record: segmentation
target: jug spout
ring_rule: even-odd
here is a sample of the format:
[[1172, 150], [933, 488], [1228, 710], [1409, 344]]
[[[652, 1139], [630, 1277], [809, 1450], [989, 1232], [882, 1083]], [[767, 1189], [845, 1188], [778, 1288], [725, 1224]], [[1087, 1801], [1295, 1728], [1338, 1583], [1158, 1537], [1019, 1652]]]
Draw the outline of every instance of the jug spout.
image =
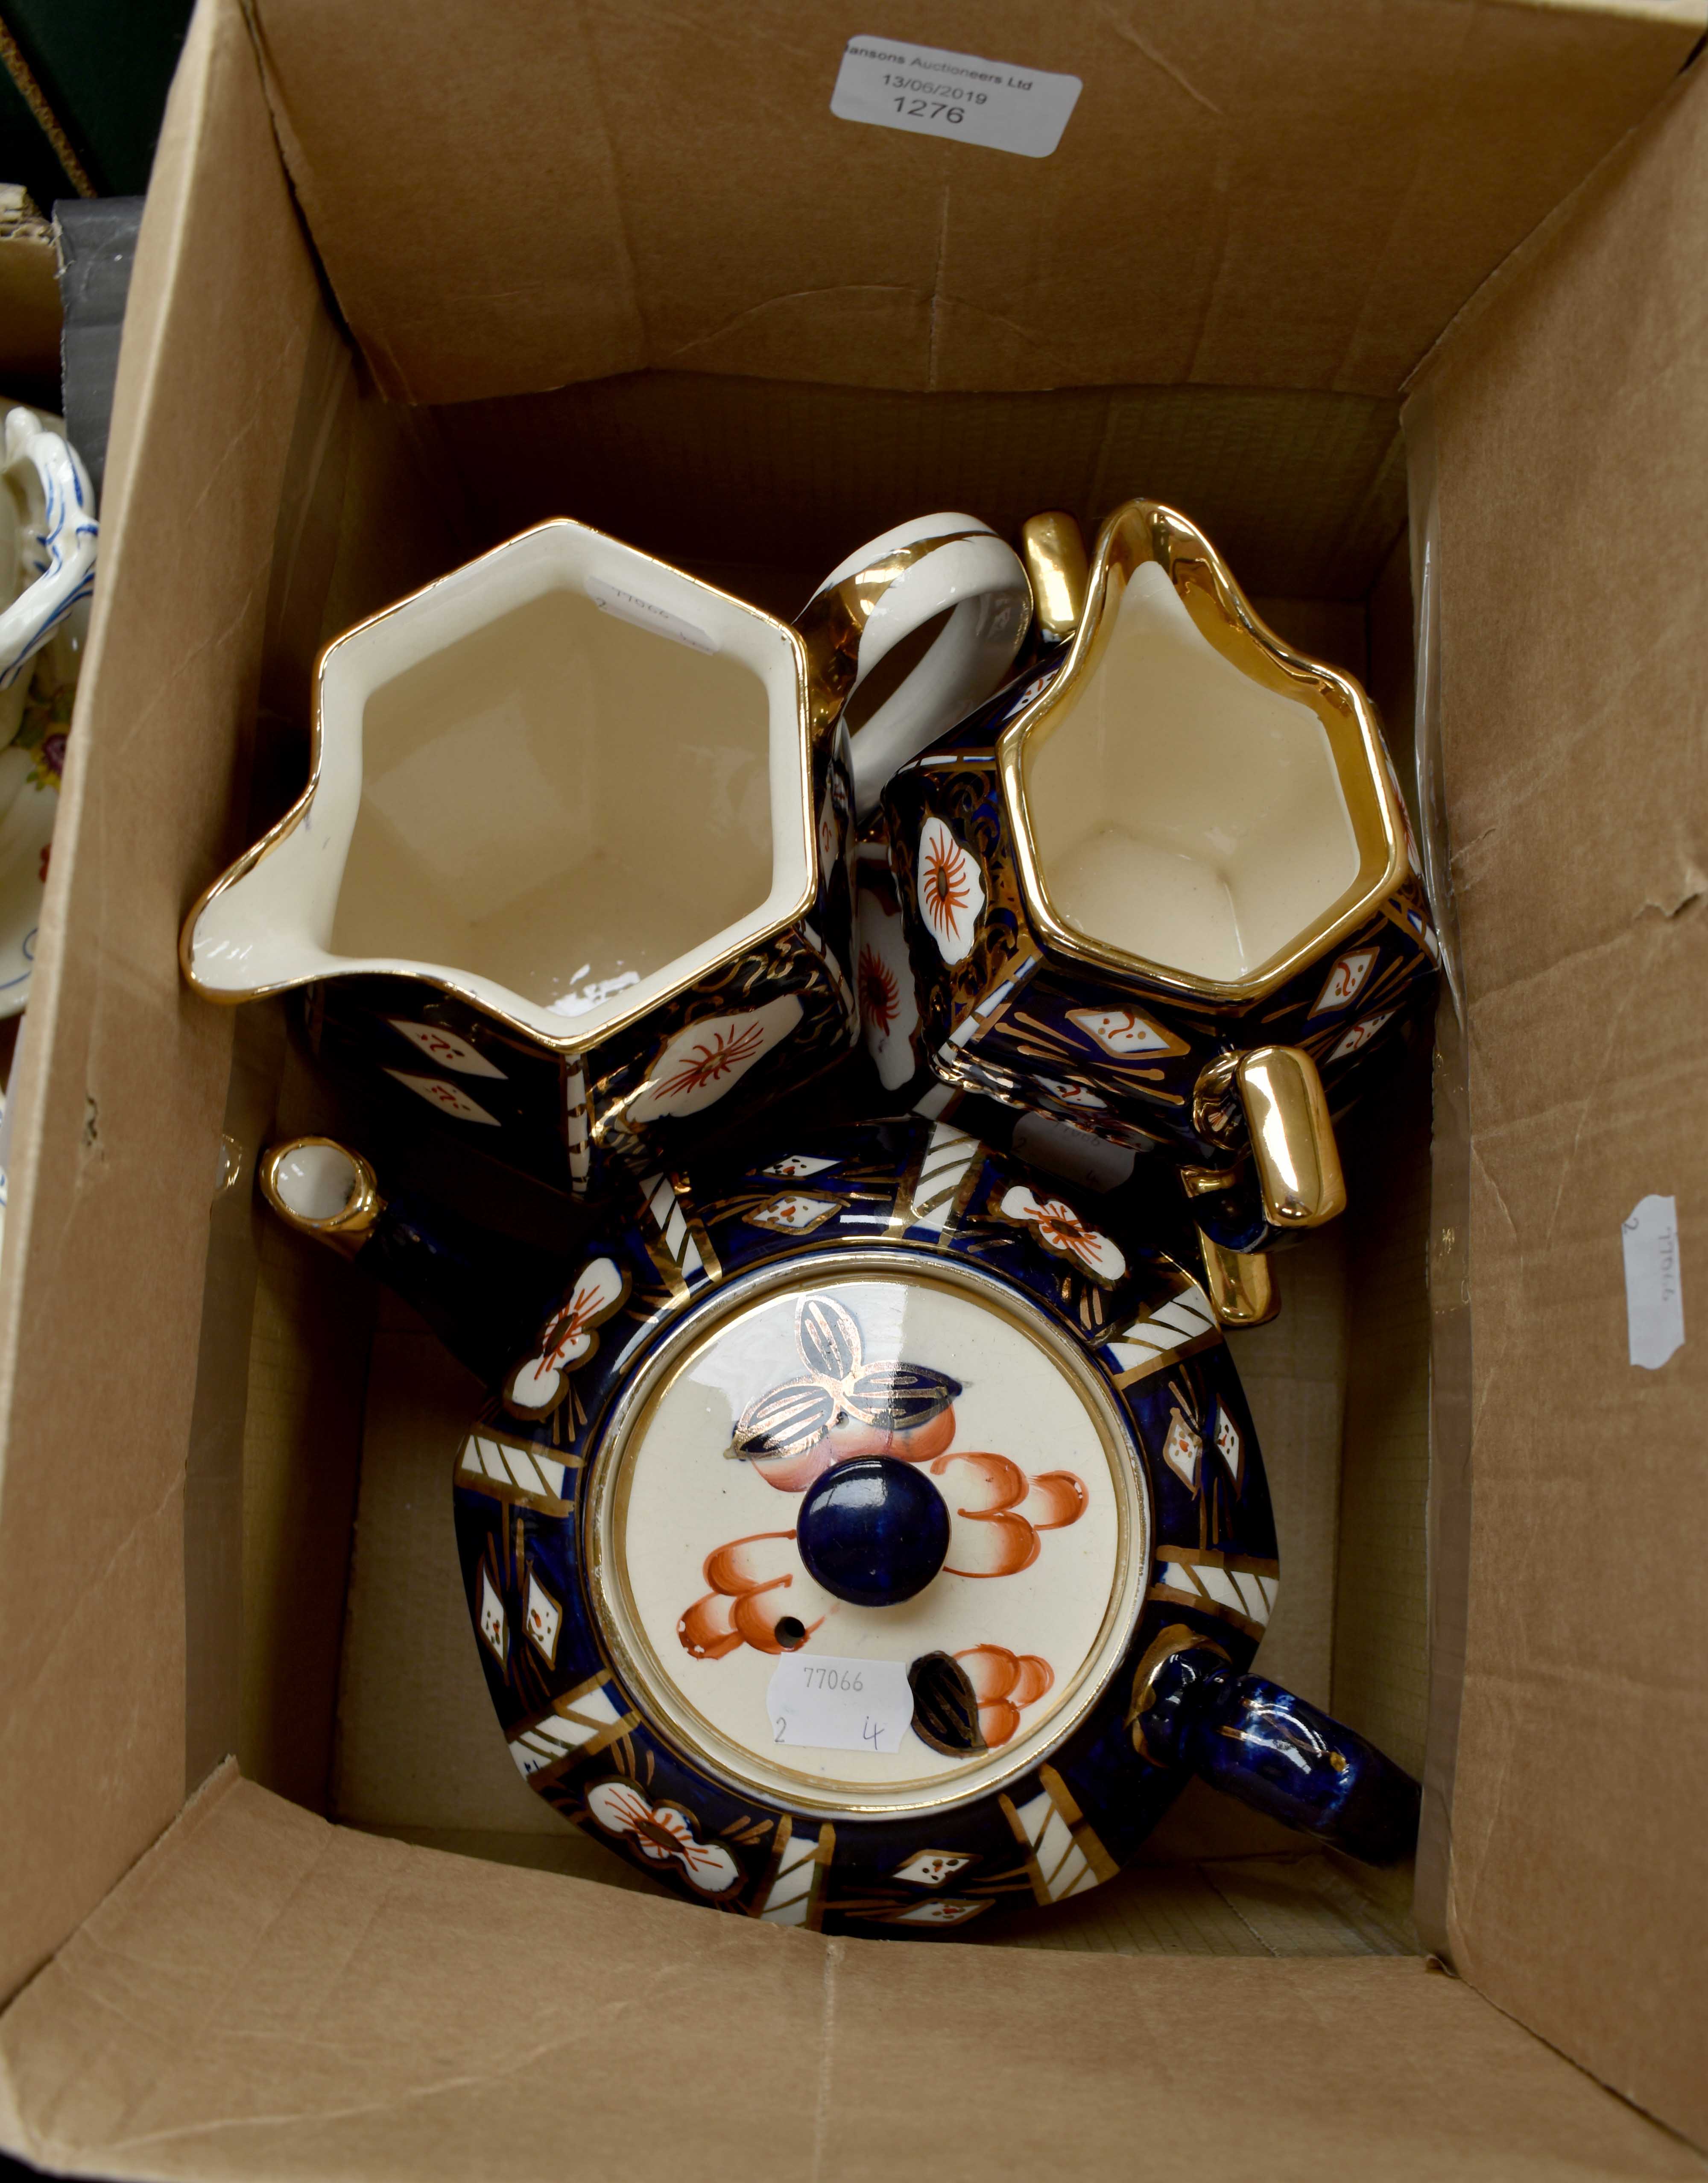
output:
[[269, 1206], [291, 1227], [349, 1258], [417, 1310], [452, 1353], [488, 1386], [498, 1383], [568, 1277], [568, 1264], [489, 1230], [413, 1191], [382, 1196], [374, 1169], [363, 1156], [327, 1137], [302, 1137], [275, 1145], [263, 1157], [258, 1175]]

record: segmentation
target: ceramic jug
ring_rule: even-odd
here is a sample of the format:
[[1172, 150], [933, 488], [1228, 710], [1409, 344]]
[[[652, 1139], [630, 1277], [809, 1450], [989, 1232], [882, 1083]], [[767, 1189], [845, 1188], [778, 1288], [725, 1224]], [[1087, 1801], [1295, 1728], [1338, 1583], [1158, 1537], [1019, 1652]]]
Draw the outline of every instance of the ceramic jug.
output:
[[458, 1544], [475, 1642], [501, 1729], [518, 1770], [555, 1808], [691, 1901], [782, 1924], [874, 1935], [953, 1931], [1001, 1904], [1076, 1897], [1113, 1875], [1194, 1774], [1354, 1856], [1384, 1862], [1407, 1853], [1416, 1829], [1417, 1786], [1361, 1737], [1248, 1669], [1278, 1594], [1276, 1532], [1252, 1419], [1206, 1297], [1181, 1267], [950, 1125], [861, 1124], [679, 1175], [604, 1208], [591, 1241], [557, 1265], [380, 1186], [368, 1163], [329, 1140], [297, 1140], [267, 1154], [260, 1180], [274, 1209], [409, 1296], [492, 1391], [451, 1461]]
[[[323, 1059], [377, 1092], [430, 1107], [464, 1141], [541, 1181], [585, 1197], [622, 1173], [668, 1169], [738, 1085], [748, 1107], [807, 1080], [844, 1054], [857, 1035], [849, 866], [857, 782], [874, 796], [885, 770], [1001, 680], [1024, 636], [1031, 607], [1024, 568], [973, 517], [941, 514], [883, 535], [822, 586], [796, 628], [649, 556], [567, 519], [541, 525], [442, 578], [335, 641], [317, 667], [311, 778], [297, 803], [195, 904], [180, 943], [184, 976], [207, 999], [231, 1003], [307, 986], [309, 1039]], [[842, 708], [897, 646], [939, 624], [936, 636], [854, 740]]]
[[[0, 402], [0, 514], [8, 526], [0, 535], [0, 747], [10, 743], [20, 724], [31, 662], [71, 622], [91, 597], [98, 540], [93, 488], [82, 461], [52, 419], [20, 405]], [[0, 774], [0, 801], [8, 800], [8, 782]]]
[[1265, 627], [1206, 537], [1174, 510], [1142, 500], [1118, 508], [1103, 526], [1081, 592], [1070, 519], [1045, 519], [1026, 542], [1059, 647], [894, 775], [883, 794], [888, 847], [862, 883], [861, 977], [873, 1005], [912, 1030], [888, 1055], [888, 1075], [899, 1083], [915, 1056], [940, 1086], [1047, 1114], [1117, 1144], [1164, 1151], [1176, 1164], [1200, 1230], [1223, 1254], [1254, 1253], [1338, 1214], [1345, 1198], [1333, 1119], [1382, 1075], [1431, 1010], [1439, 953], [1406, 813], [1372, 706], [1351, 678], [1302, 657]]

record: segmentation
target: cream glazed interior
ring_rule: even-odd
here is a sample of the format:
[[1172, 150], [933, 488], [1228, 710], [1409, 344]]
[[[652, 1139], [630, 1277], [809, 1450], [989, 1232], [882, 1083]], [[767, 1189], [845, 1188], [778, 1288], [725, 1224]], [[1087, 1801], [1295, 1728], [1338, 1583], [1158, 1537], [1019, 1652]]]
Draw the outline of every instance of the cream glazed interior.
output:
[[510, 541], [340, 638], [324, 654], [318, 678], [319, 761], [308, 791], [284, 823], [213, 892], [193, 925], [186, 966], [199, 991], [234, 1000], [357, 970], [428, 975], [550, 1042], [585, 1038], [740, 949], [797, 910], [811, 884], [803, 659], [795, 635], [767, 614], [583, 525], [557, 519]]
[[[1126, 1647], [1148, 1553], [1149, 1515], [1141, 1469], [1126, 1433], [1084, 1364], [1024, 1301], [961, 1275], [861, 1269], [797, 1268], [707, 1320], [691, 1320], [631, 1392], [601, 1465], [591, 1517], [593, 1565], [604, 1619], [648, 1698], [730, 1780], [753, 1792], [842, 1811], [897, 1811], [989, 1792], [1060, 1740], [1100, 1689]], [[831, 1466], [877, 1451], [918, 1465], [947, 1504], [950, 1539], [942, 1568], [922, 1591], [896, 1603], [862, 1607], [818, 1586], [806, 1569], [795, 1530], [805, 1493]], [[794, 1748], [773, 1708], [782, 1662], [865, 1664], [897, 1678], [932, 1654], [956, 1659], [978, 1696], [982, 1754], [945, 1753], [911, 1730], [880, 1750]], [[866, 1369], [906, 1366], [940, 1378], [953, 1401], [909, 1435], [884, 1435], [846, 1416], [807, 1455], [758, 1462], [736, 1453], [745, 1420], [810, 1386], [811, 1318]]]
[[[1091, 667], [1027, 758], [1026, 791], [1035, 850], [1054, 909], [1084, 937], [1190, 977], [1234, 984], [1262, 970], [1350, 894], [1360, 881], [1361, 852], [1327, 730], [1312, 706], [1255, 681], [1208, 641], [1159, 564], [1145, 560], [1133, 571], [1098, 630]], [[1110, 567], [1111, 592], [1123, 582], [1120, 569]]]

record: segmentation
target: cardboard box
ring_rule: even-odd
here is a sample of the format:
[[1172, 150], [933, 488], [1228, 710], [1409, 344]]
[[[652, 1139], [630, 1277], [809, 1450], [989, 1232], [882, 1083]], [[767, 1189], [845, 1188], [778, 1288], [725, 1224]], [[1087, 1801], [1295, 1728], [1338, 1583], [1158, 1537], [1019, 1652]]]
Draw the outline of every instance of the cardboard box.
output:
[[[1703, 1500], [1692, 1469], [1705, 1369], [1700, 1338], [1652, 1371], [1628, 1363], [1620, 1227], [1646, 1193], [1676, 1197], [1687, 1314], [1700, 1275], [1704, 497], [1708, 85], [1688, 69], [1701, 10], [1323, 0], [1308, 11], [1056, 8], [914, 0], [896, 34], [1084, 80], [1059, 149], [1035, 159], [836, 119], [829, 98], [855, 19], [780, 5], [351, 10], [319, 0], [202, 0], [172, 98], [136, 268], [108, 474], [102, 578], [43, 921], [0, 1275], [0, 2139], [49, 2169], [111, 2176], [899, 2175], [1174, 2168], [1213, 2175], [1687, 2176], [1706, 2141]], [[1289, 1607], [1265, 1657], [1427, 1773], [1417, 1913], [1203, 1800], [1107, 1890], [975, 1945], [833, 1941], [655, 1899], [531, 1802], [497, 1747], [443, 1558], [445, 1471], [471, 1391], [408, 1317], [256, 1216], [249, 1186], [257, 1146], [330, 1111], [267, 1008], [234, 1019], [179, 988], [174, 942], [188, 903], [302, 778], [309, 666], [326, 636], [541, 514], [574, 513], [787, 609], [860, 537], [926, 506], [970, 506], [1003, 529], [1051, 503], [1091, 519], [1137, 490], [1190, 510], [1284, 630], [1367, 675], [1396, 731], [1421, 722], [1418, 797], [1455, 971], [1429, 1120], [1419, 1085], [1351, 1147], [1354, 1212], [1282, 1270], [1284, 1316], [1239, 1351], [1277, 1479]]]

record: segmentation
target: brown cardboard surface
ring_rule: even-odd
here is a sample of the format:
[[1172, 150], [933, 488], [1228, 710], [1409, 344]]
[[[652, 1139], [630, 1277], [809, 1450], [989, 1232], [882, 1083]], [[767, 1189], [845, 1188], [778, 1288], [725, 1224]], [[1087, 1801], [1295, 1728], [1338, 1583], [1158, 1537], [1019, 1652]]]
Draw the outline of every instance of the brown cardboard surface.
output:
[[114, 2177], [560, 2178], [564, 2171], [822, 2179], [1172, 2173], [1186, 2152], [1196, 2176], [1317, 2180], [1325, 2174], [1535, 2183], [1551, 2178], [1699, 2176], [1700, 2163], [1449, 1977], [1407, 1958], [1219, 1959], [836, 1941], [336, 1829], [228, 1774], [217, 1780], [0, 2021], [0, 2130], [47, 2166]]
[[[937, 394], [669, 372], [625, 375], [546, 395], [449, 406], [432, 413], [434, 427], [463, 488], [481, 543], [494, 543], [546, 515], [568, 513], [676, 562], [739, 566], [732, 586], [786, 616], [797, 613], [827, 570], [877, 533], [929, 508], [968, 508], [1007, 536], [1041, 508], [1068, 507], [1090, 532], [1124, 498], [1142, 495], [1190, 508], [1251, 593], [1363, 600], [1406, 520], [1406, 475], [1394, 401], [1330, 391], [1115, 385], [1034, 393]], [[796, 572], [793, 582], [756, 594], [755, 582], [776, 571]]]
[[[1472, 1562], [1446, 1917], [1455, 1961], [1497, 2002], [1630, 2097], [1698, 2140], [1708, 2139], [1708, 1875], [1699, 1850], [1707, 1796], [1708, 1515], [1697, 1460], [1708, 1390], [1702, 996], [1708, 976], [1704, 654], [1694, 636], [1708, 600], [1708, 507], [1699, 487], [1708, 403], [1699, 362], [1708, 332], [1708, 82], [1698, 72], [1590, 184], [1448, 342], [1431, 376], [1442, 567], [1441, 715], [1465, 996], [1471, 1137], [1469, 1275], [1472, 1337]], [[1646, 1192], [1677, 1195], [1687, 1341], [1659, 1371], [1628, 1364], [1620, 1225]]]
[[[102, 572], [62, 797], [19, 1081], [0, 1302], [0, 1831], [8, 1846], [0, 1889], [0, 1987], [8, 1991], [44, 1959], [173, 1816], [184, 1792], [184, 1487], [208, 1229], [230, 1057], [230, 1020], [179, 992], [174, 947], [187, 873], [217, 859], [230, 825], [236, 725], [252, 714], [282, 465], [316, 286], [275, 157], [249, 46], [234, 10], [203, 9], [166, 119], [133, 285], [107, 479]], [[242, 308], [216, 310], [210, 339], [208, 296], [244, 293]]]
[[[385, 1528], [410, 1525], [422, 1419], [462, 1424], [469, 1391], [395, 1314], [369, 1357], [340, 1300], [343, 1269], [274, 1247], [259, 1260], [229, 1193], [214, 1203], [220, 1130], [260, 1128], [265, 1082], [228, 1097], [229, 1021], [179, 996], [172, 938], [186, 904], [243, 827], [243, 742], [258, 703], [256, 802], [301, 781], [303, 698], [316, 642], [527, 519], [530, 494], [707, 561], [808, 579], [891, 514], [990, 494], [997, 521], [1030, 511], [1069, 456], [1088, 514], [1101, 495], [1162, 486], [1204, 514], [1248, 583], [1343, 641], [1404, 512], [1390, 389], [1518, 208], [1528, 225], [1683, 50], [1689, 26], [1418, 0], [1221, 27], [1150, 5], [1121, 19], [928, 8], [921, 34], [989, 48], [1012, 25], [1093, 47], [1104, 83], [1135, 82], [1117, 155], [1084, 192], [1109, 224], [1018, 282], [1040, 308], [1071, 280], [1121, 336], [1100, 362], [1082, 330], [1048, 374], [1090, 387], [1056, 394], [907, 391], [969, 383], [975, 349], [997, 390], [1039, 385], [1030, 350], [979, 300], [983, 268], [960, 254], [1007, 184], [985, 160], [976, 205], [934, 176], [927, 353], [883, 329], [919, 299], [833, 294], [774, 315], [748, 307], [751, 266], [823, 236], [823, 203], [772, 164], [740, 219], [715, 188], [685, 194], [676, 40], [696, 47], [696, 86], [725, 89], [774, 32], [816, 50], [799, 18], [646, 8], [396, 22], [296, 0], [259, 0], [285, 137], [344, 301], [382, 296], [401, 355], [481, 387], [546, 385], [567, 326], [597, 347], [636, 296], [693, 369], [435, 414], [390, 408], [366, 391], [321, 309], [233, 0], [203, 0], [164, 144], [132, 313], [109, 500], [104, 588], [50, 889], [0, 1309], [1, 1913], [8, 1987], [117, 1885], [0, 2021], [0, 2138], [49, 2164], [108, 2175], [1196, 2170], [1490, 2177], [1700, 2173], [1693, 2158], [1462, 1986], [1380, 1952], [1411, 1945], [1395, 1904], [1244, 1839], [1133, 1874], [1019, 1945], [909, 1948], [823, 1941], [585, 1882], [580, 1841], [513, 1830], [549, 1816], [511, 1773], [496, 1819], [450, 1758], [477, 1727], [507, 1774], [450, 1575], [423, 1558], [387, 1564]], [[1483, 1117], [1478, 1236], [1512, 1206], [1546, 1211], [1545, 1249], [1503, 1263], [1498, 1230], [1480, 1304], [1478, 1563], [1451, 1909], [1456, 1952], [1501, 2002], [1675, 2119], [1701, 2019], [1651, 1874], [1681, 1869], [1696, 1762], [1666, 1739], [1700, 1712], [1666, 1645], [1694, 1642], [1676, 1456], [1691, 1416], [1666, 1386], [1635, 1455], [1618, 1434], [1616, 1372], [1593, 1414], [1561, 1397], [1612, 1308], [1616, 1328], [1617, 1215], [1590, 1231], [1559, 1179], [1579, 1156], [1631, 1186], [1662, 1092], [1665, 1151], [1693, 1151], [1683, 1071], [1625, 996], [1683, 1009], [1701, 977], [1666, 969], [1666, 950], [1695, 944], [1694, 865], [1618, 944], [1647, 952], [1616, 990], [1591, 912], [1633, 857], [1640, 702], [1665, 709], [1671, 653], [1634, 558], [1617, 564], [1620, 625], [1637, 633], [1594, 719], [1617, 728], [1622, 771], [1585, 786], [1550, 741], [1572, 693], [1541, 670], [1607, 613], [1585, 573], [1594, 533], [1565, 473], [1628, 492], [1644, 448], [1674, 442], [1655, 362], [1692, 332], [1688, 233], [1661, 258], [1663, 310], [1633, 286], [1600, 354], [1540, 375], [1556, 435], [1539, 450], [1511, 407], [1540, 330], [1569, 344], [1594, 299], [1471, 327], [1447, 394], [1452, 458], [1498, 479], [1516, 564], [1487, 507], [1454, 492], [1454, 815], [1467, 893]], [[1414, 1572], [1417, 1356], [1404, 1221], [1359, 1256], [1352, 1228], [1295, 1297], [1339, 1295], [1347, 1249], [1355, 1340], [1399, 1341], [1403, 1386], [1367, 1374], [1346, 1403], [1345, 1453], [1321, 1452], [1340, 1397], [1302, 1312], [1252, 1343], [1295, 1406], [1302, 1544], [1326, 1599], [1335, 1530]], [[525, 53], [498, 139], [541, 197], [568, 208], [544, 275], [520, 262], [520, 192], [452, 194], [444, 147], [482, 126], [513, 42]], [[1670, 1620], [1639, 1600], [1640, 1665], [1589, 1642], [1609, 1570], [1657, 1554], [1615, 1475], [1666, 1506]], [[1392, 1627], [1339, 1560], [1343, 1629], [1383, 1638], [1355, 1692], [1370, 1719], [1416, 1721], [1415, 1595]], [[1215, 165], [1164, 167], [1167, 66], [1230, 70]], [[1617, 1025], [1623, 1106], [1552, 1108], [1559, 1022]], [[225, 1775], [125, 1878], [176, 1805], [187, 1762], [219, 1747], [223, 1725], [297, 1804]], [[655, 114], [559, 95], [591, 55], [652, 69]], [[341, 1747], [330, 1749], [358, 1385], [368, 1369]], [[369, 1825], [458, 1844], [469, 1857], [335, 1828], [301, 1808], [334, 1795]], [[831, 122], [873, 175], [936, 148]], [[729, 340], [683, 318], [685, 273], [735, 316]], [[371, 231], [328, 165], [361, 136]], [[1134, 386], [1146, 373], [1270, 375], [1260, 387]], [[1587, 458], [1622, 371], [1617, 474]], [[1684, 869], [1689, 798], [1669, 780], [1660, 837]], [[1307, 1614], [1296, 1669], [1348, 1686]], [[1679, 164], [1642, 221], [1697, 215]], [[674, 227], [629, 225], [635, 160]], [[1680, 1803], [1669, 1816], [1633, 1785], [1658, 1751]], [[892, 227], [842, 219], [842, 244], [879, 239], [908, 271]], [[247, 1371], [241, 1497], [227, 1393]], [[230, 1664], [187, 1673], [189, 1643], [232, 1642]], [[1603, 1561], [1574, 1526], [1584, 1508], [1622, 1555]], [[746, 190], [751, 125], [720, 139]]]
[[[60, 369], [61, 308], [57, 278], [56, 249], [47, 237], [8, 236], [0, 238], [0, 374], [58, 384]], [[13, 391], [0, 379], [0, 394]]]
[[[891, 386], [1000, 389], [1130, 382], [1339, 388], [1389, 394], [1478, 282], [1658, 95], [1701, 24], [1443, 0], [1318, 0], [1309, 10], [1203, 11], [1153, 0], [1041, 12], [1025, 0], [918, 0], [889, 19], [710, 0], [563, 9], [547, 0], [431, 1], [374, 17], [323, 0], [252, 0], [286, 156], [336, 293], [384, 390], [410, 401], [458, 401], [653, 367]], [[1079, 75], [1085, 85], [1057, 152], [1037, 160], [837, 120], [829, 105], [844, 44], [858, 31]], [[544, 199], [576, 210], [543, 231], [534, 208]]]
[[1424, 1764], [1428, 1705], [1427, 1507], [1429, 1478], [1429, 1317], [1427, 1262], [1430, 1187], [1430, 1079], [1421, 1058], [1384, 1096], [1378, 1111], [1344, 1132], [1350, 1205], [1343, 1224], [1348, 1303], [1345, 1335], [1348, 1359], [1331, 1621], [1335, 1643], [1330, 1710], [1420, 1777]]

